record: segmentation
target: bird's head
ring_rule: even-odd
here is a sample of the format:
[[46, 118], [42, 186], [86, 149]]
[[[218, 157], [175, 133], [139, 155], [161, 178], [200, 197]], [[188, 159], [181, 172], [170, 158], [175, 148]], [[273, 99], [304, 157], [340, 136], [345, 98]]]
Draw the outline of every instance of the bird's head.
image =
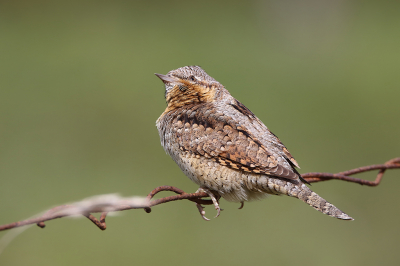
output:
[[169, 72], [165, 75], [159, 74], [154, 74], [162, 80], [165, 85], [165, 97], [168, 104], [168, 109], [173, 109], [181, 107], [185, 105], [201, 103], [214, 101], [217, 90], [224, 87], [220, 83], [208, 75], [203, 69], [198, 66], [185, 66]]

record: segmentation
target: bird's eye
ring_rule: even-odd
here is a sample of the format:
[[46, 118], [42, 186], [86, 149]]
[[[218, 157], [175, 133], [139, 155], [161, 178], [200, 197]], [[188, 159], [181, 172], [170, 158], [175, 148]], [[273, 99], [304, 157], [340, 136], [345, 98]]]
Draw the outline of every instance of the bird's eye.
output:
[[188, 78], [192, 81], [196, 81], [196, 79], [193, 75]]

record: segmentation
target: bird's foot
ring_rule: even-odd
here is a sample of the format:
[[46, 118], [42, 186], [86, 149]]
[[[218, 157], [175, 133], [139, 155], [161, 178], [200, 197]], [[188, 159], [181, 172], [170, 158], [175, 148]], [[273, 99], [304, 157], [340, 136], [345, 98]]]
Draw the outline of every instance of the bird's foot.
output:
[[[204, 192], [208, 194], [208, 195], [211, 199], [217, 211], [217, 215], [214, 217], [216, 218], [219, 216], [222, 210], [219, 205], [218, 199], [219, 201], [220, 197], [218, 194], [217, 196], [207, 188], [200, 188], [195, 192]], [[200, 213], [205, 220], [210, 220], [204, 216], [205, 214], [205, 212], [203, 208], [200, 204], [197, 204], [197, 208], [198, 208]]]
[[244, 202], [242, 200], [241, 205], [238, 209], [242, 209], [244, 206]]

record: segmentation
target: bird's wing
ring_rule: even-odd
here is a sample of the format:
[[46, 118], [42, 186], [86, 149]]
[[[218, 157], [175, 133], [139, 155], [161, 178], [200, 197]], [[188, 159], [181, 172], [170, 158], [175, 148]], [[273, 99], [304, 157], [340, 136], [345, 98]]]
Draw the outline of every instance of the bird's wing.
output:
[[[175, 134], [179, 144], [179, 148], [183, 151], [212, 159], [222, 165], [230, 168], [252, 173], [265, 174], [292, 180], [299, 180], [299, 175], [293, 167], [288, 167], [278, 162], [278, 155], [274, 155], [270, 150], [258, 140], [256, 136], [243, 126], [238, 126], [238, 123], [231, 117], [219, 112], [214, 108], [204, 105], [195, 105], [187, 107], [177, 115], [173, 121]], [[287, 150], [288, 159], [293, 158]]]
[[[254, 123], [259, 125], [264, 131], [263, 133], [269, 137], [269, 138], [268, 142], [275, 146], [279, 147], [279, 148], [283, 153], [284, 158], [294, 167], [300, 168], [297, 162], [288, 150], [279, 139], [277, 136], [267, 129], [267, 128], [249, 109], [240, 102], [238, 100], [234, 99], [229, 105], [232, 107], [243, 116], [248, 118], [248, 119]], [[264, 141], [260, 141], [263, 143], [266, 142], [264, 138]]]

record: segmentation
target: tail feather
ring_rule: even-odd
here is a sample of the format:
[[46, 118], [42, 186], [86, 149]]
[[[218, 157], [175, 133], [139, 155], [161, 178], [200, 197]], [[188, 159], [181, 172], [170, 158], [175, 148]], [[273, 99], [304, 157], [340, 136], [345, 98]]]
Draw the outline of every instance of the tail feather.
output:
[[311, 206], [315, 209], [319, 211], [332, 217], [333, 217], [344, 220], [354, 220], [353, 218], [346, 214], [330, 203], [328, 202], [317, 194], [309, 189], [306, 185], [303, 184], [298, 194], [296, 195], [290, 195], [298, 198]]

